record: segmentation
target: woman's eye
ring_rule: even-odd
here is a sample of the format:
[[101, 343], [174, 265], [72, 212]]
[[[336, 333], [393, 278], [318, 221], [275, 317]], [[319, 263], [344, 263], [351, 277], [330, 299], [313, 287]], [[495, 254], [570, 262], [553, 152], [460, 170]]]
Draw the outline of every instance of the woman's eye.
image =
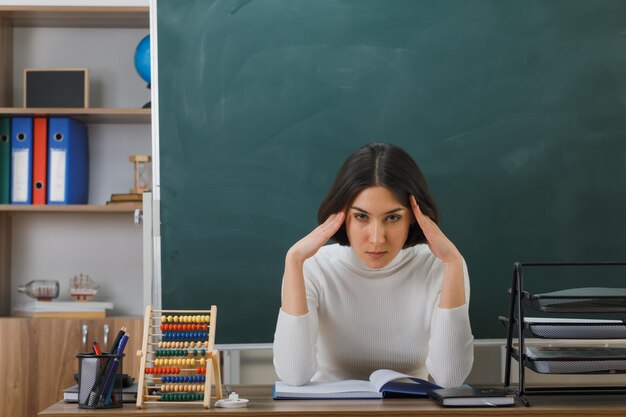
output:
[[356, 213], [354, 216], [355, 219], [360, 221], [364, 221], [368, 218], [366, 214], [360, 213]]
[[387, 221], [390, 222], [396, 222], [400, 220], [400, 216], [395, 214], [387, 216]]

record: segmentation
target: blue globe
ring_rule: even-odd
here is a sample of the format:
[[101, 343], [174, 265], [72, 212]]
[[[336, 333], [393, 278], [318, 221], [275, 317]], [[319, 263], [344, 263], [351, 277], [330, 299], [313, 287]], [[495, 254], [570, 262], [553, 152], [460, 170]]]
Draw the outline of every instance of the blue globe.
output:
[[137, 72], [143, 80], [149, 84], [151, 84], [150, 45], [150, 36], [146, 35], [139, 43], [136, 48], [134, 58], [134, 62], [135, 68]]

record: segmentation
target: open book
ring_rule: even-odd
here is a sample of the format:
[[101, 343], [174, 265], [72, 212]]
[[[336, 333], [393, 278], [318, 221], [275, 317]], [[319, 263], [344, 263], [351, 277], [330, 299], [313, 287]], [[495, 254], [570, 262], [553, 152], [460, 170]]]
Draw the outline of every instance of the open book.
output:
[[314, 382], [301, 386], [291, 386], [280, 381], [275, 383], [273, 394], [273, 399], [369, 399], [396, 396], [427, 397], [429, 390], [442, 388], [432, 382], [390, 370], [383, 369], [372, 372], [368, 380], [347, 380], [331, 382]]

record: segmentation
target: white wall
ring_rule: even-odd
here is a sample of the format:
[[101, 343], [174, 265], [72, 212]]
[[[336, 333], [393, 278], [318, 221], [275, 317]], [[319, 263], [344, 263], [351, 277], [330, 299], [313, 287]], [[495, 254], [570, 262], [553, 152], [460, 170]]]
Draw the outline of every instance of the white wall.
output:
[[14, 67], [13, 104], [18, 107], [22, 107], [23, 77], [23, 68], [52, 68], [85, 67], [89, 69], [90, 107], [140, 107], [150, 99], [150, 92], [143, 81], [135, 71], [133, 58], [135, 49], [140, 40], [149, 33], [148, 29], [94, 28], [14, 28]]
[[132, 213], [99, 214], [83, 213], [16, 213], [13, 218], [12, 273], [12, 284], [13, 304], [25, 301], [30, 297], [17, 293], [17, 286], [34, 279], [51, 279], [60, 281], [61, 299], [69, 300], [69, 279], [80, 273], [86, 273], [101, 286], [95, 299], [100, 300], [113, 301], [115, 308], [109, 315], [141, 315], [143, 311], [142, 298], [142, 264], [141, 255], [142, 241], [141, 227], [133, 224]]

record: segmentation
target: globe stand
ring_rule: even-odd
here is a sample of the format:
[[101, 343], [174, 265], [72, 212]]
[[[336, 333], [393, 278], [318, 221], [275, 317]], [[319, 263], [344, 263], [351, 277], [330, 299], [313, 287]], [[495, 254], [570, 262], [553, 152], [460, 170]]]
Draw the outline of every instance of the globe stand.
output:
[[[147, 101], [142, 107], [143, 109], [147, 109], [151, 108], [151, 101]], [[147, 84], [146, 88], [150, 90], [151, 88], [151, 84]]]

